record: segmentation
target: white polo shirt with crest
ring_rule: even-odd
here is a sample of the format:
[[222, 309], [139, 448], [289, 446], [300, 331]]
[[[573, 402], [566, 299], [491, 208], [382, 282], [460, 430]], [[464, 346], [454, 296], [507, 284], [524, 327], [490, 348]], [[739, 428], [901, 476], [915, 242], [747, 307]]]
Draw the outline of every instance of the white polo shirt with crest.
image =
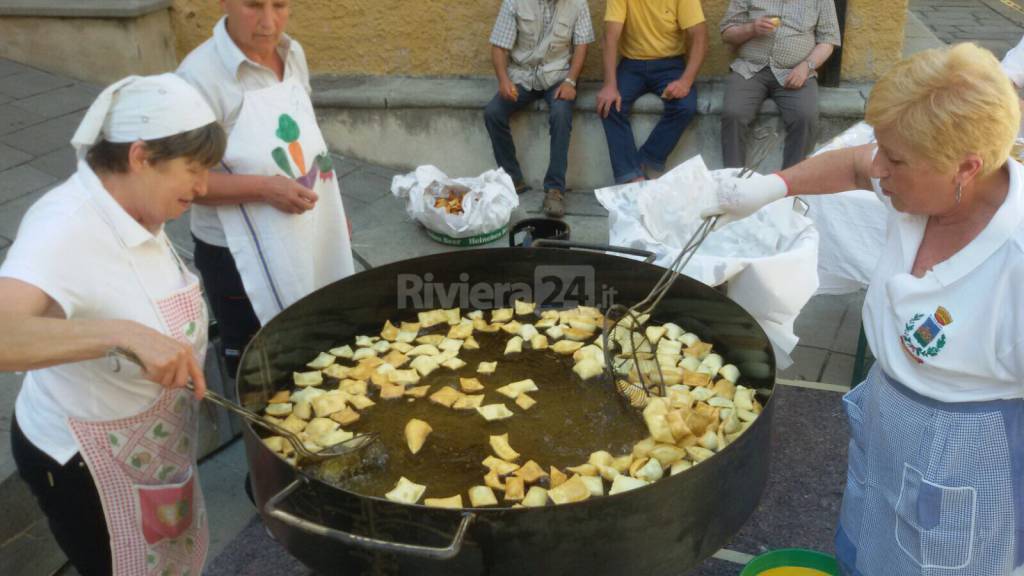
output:
[[895, 210], [875, 179], [873, 186], [890, 210], [886, 244], [865, 296], [863, 319], [866, 336], [878, 363], [888, 375], [919, 394], [945, 402], [964, 402], [1024, 398], [1024, 189], [1024, 168], [1012, 159], [1008, 161], [1009, 189], [1006, 199], [980, 234], [952, 257], [934, 266], [919, 279], [910, 273], [925, 231], [928, 217], [901, 213]]

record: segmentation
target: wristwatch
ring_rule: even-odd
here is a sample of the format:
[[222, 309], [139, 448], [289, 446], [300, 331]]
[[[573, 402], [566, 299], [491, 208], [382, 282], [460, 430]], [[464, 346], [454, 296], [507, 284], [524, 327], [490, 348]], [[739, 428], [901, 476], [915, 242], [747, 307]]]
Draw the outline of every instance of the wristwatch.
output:
[[571, 86], [575, 88], [576, 88], [577, 84], [576, 81], [568, 77], [566, 77], [563, 81], [563, 83], [569, 84]]
[[817, 64], [811, 59], [809, 58], [805, 60], [805, 61], [808, 66], [808, 68], [810, 72], [814, 72], [817, 66]]

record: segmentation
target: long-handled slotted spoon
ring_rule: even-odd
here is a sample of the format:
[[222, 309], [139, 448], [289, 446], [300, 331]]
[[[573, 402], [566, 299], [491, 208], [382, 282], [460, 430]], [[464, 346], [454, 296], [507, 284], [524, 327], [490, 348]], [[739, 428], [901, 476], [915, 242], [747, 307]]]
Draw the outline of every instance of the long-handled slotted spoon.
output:
[[[258, 414], [208, 389], [203, 398], [233, 413], [282, 437], [289, 442], [294, 449], [300, 462], [317, 463], [360, 450], [368, 446], [378, 439], [378, 434], [374, 432], [355, 435], [350, 439], [315, 452], [307, 448], [304, 442], [293, 432], [273, 422], [266, 420]], [[141, 359], [133, 352], [123, 348], [115, 348], [108, 352], [108, 356], [111, 360], [115, 372], [120, 371], [120, 360], [124, 359], [144, 368]], [[190, 390], [195, 390], [190, 380], [187, 386]]]
[[[665, 396], [664, 380], [654, 345], [648, 338], [642, 328], [674, 283], [694, 254], [718, 223], [719, 215], [704, 219], [670, 265], [644, 299], [630, 307], [615, 304], [606, 311], [602, 339], [606, 375], [614, 384], [616, 391], [635, 408], [644, 408], [652, 395]], [[736, 175], [741, 178], [750, 177], [766, 158], [779, 138], [777, 131], [768, 126], [762, 126], [752, 131], [748, 144], [748, 160], [744, 168]], [[629, 351], [619, 339], [616, 330], [624, 330], [629, 340]], [[616, 358], [615, 345], [623, 347], [624, 358]]]

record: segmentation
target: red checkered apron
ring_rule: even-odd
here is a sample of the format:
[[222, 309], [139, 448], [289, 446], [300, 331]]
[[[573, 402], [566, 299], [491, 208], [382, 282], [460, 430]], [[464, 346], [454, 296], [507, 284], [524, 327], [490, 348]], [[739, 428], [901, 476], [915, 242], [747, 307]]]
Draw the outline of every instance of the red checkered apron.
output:
[[[126, 576], [145, 575], [200, 576], [208, 547], [208, 528], [205, 508], [197, 476], [196, 455], [197, 431], [197, 401], [187, 389], [165, 389], [153, 405], [141, 413], [120, 420], [93, 422], [69, 418], [70, 426], [93, 477], [102, 502], [110, 537], [113, 573]], [[191, 344], [199, 365], [203, 364], [207, 342], [207, 314], [197, 278], [181, 266], [189, 285], [170, 296], [159, 300], [151, 299], [168, 333], [179, 341]]]

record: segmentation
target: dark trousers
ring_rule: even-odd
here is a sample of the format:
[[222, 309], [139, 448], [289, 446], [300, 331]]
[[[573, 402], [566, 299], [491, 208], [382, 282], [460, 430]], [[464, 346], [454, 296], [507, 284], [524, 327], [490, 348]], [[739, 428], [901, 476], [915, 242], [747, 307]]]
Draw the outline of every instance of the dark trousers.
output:
[[816, 78], [808, 78], [803, 87], [796, 90], [789, 90], [780, 85], [768, 66], [748, 80], [733, 71], [727, 78], [721, 118], [721, 141], [724, 167], [742, 167], [745, 160], [745, 136], [749, 126], [756, 116], [765, 98], [772, 98], [779, 110], [785, 124], [786, 134], [783, 156], [783, 168], [787, 168], [802, 161], [812, 150], [817, 133], [818, 123], [818, 86]]
[[621, 111], [617, 111], [613, 105], [608, 115], [603, 122], [615, 183], [624, 183], [644, 175], [643, 166], [659, 171], [664, 170], [667, 159], [696, 113], [697, 90], [695, 85], [684, 99], [662, 100], [664, 107], [661, 117], [641, 148], [637, 150], [629, 115], [635, 101], [645, 94], [654, 93], [660, 97], [670, 82], [680, 79], [685, 69], [682, 56], [653, 60], [634, 60], [622, 57], [617, 68], [617, 82], [621, 100]]
[[484, 113], [485, 125], [489, 134], [496, 163], [507, 172], [516, 184], [523, 182], [524, 178], [518, 161], [509, 123], [511, 115], [538, 100], [543, 99], [547, 102], [549, 111], [550, 156], [548, 169], [544, 181], [544, 190], [552, 189], [565, 190], [565, 178], [573, 115], [574, 101], [557, 99], [553, 96], [561, 84], [557, 84], [547, 90], [530, 90], [517, 84], [518, 98], [515, 102], [505, 101], [500, 94], [495, 95], [485, 108]]
[[211, 307], [213, 315], [218, 324], [225, 366], [231, 379], [236, 377], [241, 354], [245, 347], [261, 326], [246, 292], [231, 253], [228, 248], [208, 244], [192, 236], [195, 242], [195, 264], [201, 275], [205, 291]]
[[38, 448], [25, 437], [14, 416], [12, 420], [11, 441], [12, 451], [19, 473], [28, 486], [48, 520], [49, 527], [61, 549], [82, 576], [110, 576], [112, 569], [109, 535], [100, 499], [91, 474], [79, 453], [62, 466]]

